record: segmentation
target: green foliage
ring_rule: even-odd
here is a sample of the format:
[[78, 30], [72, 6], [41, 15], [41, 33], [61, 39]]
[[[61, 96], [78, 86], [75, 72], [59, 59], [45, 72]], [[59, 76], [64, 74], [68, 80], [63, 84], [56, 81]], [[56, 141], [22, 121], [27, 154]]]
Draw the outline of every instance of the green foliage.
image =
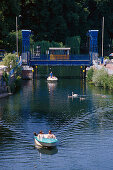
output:
[[[6, 44], [6, 48], [8, 49], [7, 52], [11, 52], [9, 51], [14, 52], [17, 50], [16, 45], [16, 33], [17, 32], [13, 31], [11, 32], [7, 35], [7, 36], [5, 40]], [[21, 52], [22, 46], [22, 32], [20, 31], [18, 31], [18, 48], [19, 52]]]
[[109, 75], [108, 74], [104, 68], [103, 68], [99, 70], [94, 70], [93, 77], [92, 76], [92, 81], [96, 87], [97, 86], [107, 88], [111, 90], [113, 90], [113, 76]]
[[59, 43], [52, 41], [53, 42], [45, 41], [39, 41], [35, 42], [33, 47], [34, 47], [35, 50], [37, 46], [40, 46], [41, 52], [41, 54], [46, 54], [46, 52], [49, 48], [50, 47], [63, 47], [63, 43], [59, 42], [61, 43]]
[[[104, 40], [105, 44], [104, 45], [104, 49], [108, 48], [109, 50], [109, 45], [112, 41], [113, 37], [113, 12], [112, 14], [113, 8], [113, 0], [81, 0], [83, 1], [75, 0], [60, 0], [62, 1], [56, 0], [20, 0], [22, 1], [16, 0], [11, 0], [7, 1], [5, 0], [0, 1], [0, 48], [3, 48], [7, 51], [16, 51], [16, 39], [15, 35], [16, 23], [16, 15], [18, 19], [18, 30], [25, 29], [30, 30], [34, 33], [33, 39], [36, 41], [41, 41], [43, 40], [53, 42], [51, 41], [59, 42], [63, 42], [63, 45], [67, 41], [68, 37], [72, 37], [81, 36], [81, 46], [85, 47], [87, 39], [86, 34], [89, 29], [96, 29], [101, 30], [102, 25], [101, 24], [103, 15], [105, 18], [105, 27]], [[76, 53], [79, 54], [79, 47], [80, 43], [79, 40], [77, 45], [74, 41], [74, 47], [72, 47], [72, 53]], [[19, 52], [21, 52], [22, 42], [21, 43], [21, 36], [19, 39]], [[101, 41], [101, 32], [99, 35], [99, 41]], [[78, 46], [78, 49], [73, 49]], [[21, 18], [18, 17], [20, 15], [21, 14]]]
[[113, 76], [109, 76], [108, 79], [107, 83], [108, 89], [113, 90]]
[[[17, 32], [13, 31], [9, 33], [5, 39], [5, 41], [7, 52], [15, 52], [17, 50], [16, 43], [16, 33]], [[22, 51], [22, 32], [20, 29], [18, 32], [18, 49], [20, 55]], [[33, 38], [32, 40], [33, 36], [30, 36], [30, 43], [32, 46], [33, 42]]]
[[6, 83], [7, 86], [8, 84], [9, 76], [5, 70], [3, 73], [3, 81], [7, 82]]
[[93, 75], [92, 80], [96, 87], [97, 86], [98, 86], [106, 88], [108, 87], [108, 76], [109, 78], [107, 71], [103, 68], [99, 70], [95, 70]]
[[12, 54], [10, 53], [6, 55], [5, 56], [3, 60], [3, 63], [6, 67], [7, 65], [7, 70], [8, 72], [12, 69], [16, 67], [17, 65], [18, 58], [17, 58], [16, 54]]
[[80, 44], [81, 40], [80, 36], [76, 36], [72, 37], [67, 37], [66, 42], [67, 43], [65, 43], [67, 47], [71, 47], [71, 54], [80, 54]]
[[16, 21], [16, 16], [18, 16], [20, 11], [20, 4], [19, 0], [4, 0], [0, 1], [0, 40], [4, 40], [3, 41], [3, 43], [0, 41], [0, 48], [3, 48], [7, 50], [7, 48], [5, 40], [6, 37], [9, 33], [10, 32], [13, 30], [15, 30], [15, 24], [16, 26], [15, 19]]
[[93, 78], [94, 70], [92, 66], [87, 72], [87, 81], [90, 82], [92, 81], [92, 76]]
[[17, 76], [15, 82], [16, 89], [20, 87], [21, 85], [21, 80], [22, 80], [21, 76]]

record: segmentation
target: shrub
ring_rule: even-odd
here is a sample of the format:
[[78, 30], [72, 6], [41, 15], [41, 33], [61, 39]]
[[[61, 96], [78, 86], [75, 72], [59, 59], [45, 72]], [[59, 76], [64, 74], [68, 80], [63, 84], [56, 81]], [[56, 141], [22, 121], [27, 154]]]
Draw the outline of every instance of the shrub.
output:
[[101, 86], [105, 88], [108, 87], [108, 79], [109, 79], [107, 71], [103, 68], [99, 70], [95, 70], [93, 75], [92, 80], [96, 87], [97, 86]]
[[88, 69], [87, 76], [87, 81], [90, 81], [91, 83], [93, 75], [94, 71], [95, 70], [91, 67], [89, 71]]
[[113, 76], [109, 76], [108, 81], [108, 88], [111, 90], [113, 90]]
[[6, 55], [5, 56], [3, 59], [3, 63], [6, 67], [7, 65], [7, 70], [8, 72], [12, 69], [16, 67], [17, 65], [18, 58], [17, 58], [16, 54], [12, 54], [10, 53]]
[[20, 87], [21, 85], [21, 76], [17, 76], [16, 81], [15, 79], [15, 84], [16, 88]]
[[3, 74], [3, 81], [7, 82], [6, 83], [7, 86], [8, 84], [9, 77], [7, 73], [7, 72], [4, 71]]

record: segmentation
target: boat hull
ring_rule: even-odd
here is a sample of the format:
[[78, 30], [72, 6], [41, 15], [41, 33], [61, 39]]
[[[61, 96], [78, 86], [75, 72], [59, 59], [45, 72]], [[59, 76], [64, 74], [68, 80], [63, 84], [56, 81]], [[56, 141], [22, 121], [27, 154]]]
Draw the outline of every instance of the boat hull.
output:
[[37, 136], [34, 136], [35, 144], [42, 147], [55, 147], [57, 144], [58, 140], [56, 139], [50, 138], [52, 139], [46, 138], [38, 139]]
[[56, 77], [50, 77], [50, 75], [47, 79], [47, 81], [57, 81], [59, 79]]

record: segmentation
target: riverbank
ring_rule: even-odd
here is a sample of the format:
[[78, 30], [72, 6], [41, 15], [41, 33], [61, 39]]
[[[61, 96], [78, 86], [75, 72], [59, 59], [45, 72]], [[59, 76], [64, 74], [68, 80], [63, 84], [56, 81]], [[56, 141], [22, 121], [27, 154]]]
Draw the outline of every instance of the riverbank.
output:
[[91, 67], [87, 69], [87, 81], [93, 84], [98, 87], [103, 87], [105, 89], [112, 90], [113, 92], [113, 64], [110, 60], [108, 63], [104, 64], [100, 64], [98, 65], [97, 63], [92, 66]]
[[105, 64], [107, 65], [103, 64], [98, 64], [95, 62], [93, 62], [93, 68], [99, 70], [103, 68], [107, 71], [108, 75], [113, 75], [113, 63], [111, 59], [108, 63]]
[[8, 89], [8, 85], [7, 87], [5, 80], [4, 82], [3, 74], [5, 70], [6, 72], [6, 66], [2, 65], [0, 65], [0, 98], [6, 97], [9, 96]]
[[13, 94], [11, 93], [4, 93], [0, 94], [0, 99], [6, 97], [10, 96], [11, 95]]

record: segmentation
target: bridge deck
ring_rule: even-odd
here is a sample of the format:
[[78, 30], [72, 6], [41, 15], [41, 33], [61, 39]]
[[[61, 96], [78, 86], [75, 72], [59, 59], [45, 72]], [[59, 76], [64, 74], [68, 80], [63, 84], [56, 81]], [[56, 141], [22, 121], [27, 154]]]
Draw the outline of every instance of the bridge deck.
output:
[[59, 60], [59, 59], [54, 60], [50, 60], [50, 57], [45, 55], [41, 55], [40, 57], [33, 57], [29, 60], [29, 64], [30, 66], [41, 65], [46, 65], [44, 66], [48, 65], [59, 66], [57, 65], [69, 66], [73, 66], [71, 65], [77, 66], [81, 66], [79, 65], [86, 66], [90, 66], [90, 56], [88, 55], [73, 55], [69, 56], [69, 59], [63, 59]]

